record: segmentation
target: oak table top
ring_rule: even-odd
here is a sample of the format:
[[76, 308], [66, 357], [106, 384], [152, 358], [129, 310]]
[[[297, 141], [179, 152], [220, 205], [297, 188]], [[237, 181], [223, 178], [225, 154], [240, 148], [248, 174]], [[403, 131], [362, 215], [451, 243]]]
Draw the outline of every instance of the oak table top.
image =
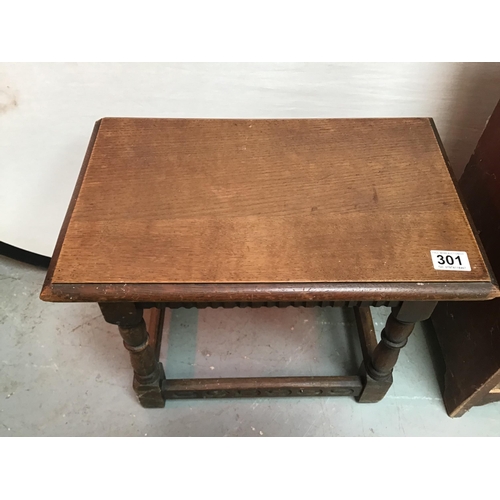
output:
[[[228, 299], [279, 297], [355, 300], [453, 300], [488, 299], [499, 295], [496, 283], [457, 191], [431, 118], [357, 119], [161, 119], [105, 118], [97, 122], [68, 213], [57, 244], [41, 297], [51, 301], [154, 300], [201, 297], [208, 289], [213, 298]], [[430, 251], [466, 252], [471, 270], [436, 270]]]

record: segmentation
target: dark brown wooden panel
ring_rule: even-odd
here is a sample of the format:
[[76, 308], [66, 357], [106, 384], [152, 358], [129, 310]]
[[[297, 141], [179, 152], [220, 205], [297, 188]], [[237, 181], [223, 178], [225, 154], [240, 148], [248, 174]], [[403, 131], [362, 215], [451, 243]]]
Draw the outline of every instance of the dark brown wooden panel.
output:
[[[498, 399], [495, 394], [488, 394], [500, 381], [500, 303], [497, 299], [490, 302], [440, 303], [431, 318], [441, 347], [446, 366], [444, 400], [449, 416], [460, 416], [473, 406]], [[494, 111], [460, 180], [459, 184], [465, 201], [478, 232], [494, 273], [500, 276], [500, 102]]]

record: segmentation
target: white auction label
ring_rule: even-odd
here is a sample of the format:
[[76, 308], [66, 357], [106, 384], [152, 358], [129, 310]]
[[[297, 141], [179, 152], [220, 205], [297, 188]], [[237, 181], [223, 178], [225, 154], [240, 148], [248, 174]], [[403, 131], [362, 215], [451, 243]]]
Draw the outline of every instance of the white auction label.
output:
[[432, 250], [430, 251], [434, 269], [439, 270], [466, 271], [471, 271], [469, 260], [466, 252], [460, 251], [450, 251]]

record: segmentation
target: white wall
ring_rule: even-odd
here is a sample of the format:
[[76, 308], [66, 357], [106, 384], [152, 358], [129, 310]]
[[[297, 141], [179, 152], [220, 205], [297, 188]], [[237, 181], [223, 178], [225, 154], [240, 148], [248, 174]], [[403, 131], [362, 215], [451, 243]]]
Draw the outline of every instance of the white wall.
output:
[[500, 64], [466, 63], [412, 63], [390, 64], [363, 63], [301, 64], [103, 64], [99, 63], [29, 64], [0, 64], [0, 240], [43, 255], [51, 255], [82, 161], [94, 122], [104, 116], [184, 117], [357, 117], [430, 116], [434, 118], [456, 173], [461, 173], [500, 95]]

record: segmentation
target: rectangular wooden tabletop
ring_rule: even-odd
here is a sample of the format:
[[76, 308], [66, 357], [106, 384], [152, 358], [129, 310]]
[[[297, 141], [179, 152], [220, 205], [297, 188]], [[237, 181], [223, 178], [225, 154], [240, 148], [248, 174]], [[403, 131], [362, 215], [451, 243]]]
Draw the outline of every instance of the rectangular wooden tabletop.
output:
[[[97, 123], [74, 198], [59, 240], [49, 278], [50, 284], [287, 283], [489, 283], [493, 280], [455, 188], [430, 118], [378, 119], [158, 119], [104, 118]], [[430, 251], [465, 252], [470, 263], [470, 271], [436, 269]]]

